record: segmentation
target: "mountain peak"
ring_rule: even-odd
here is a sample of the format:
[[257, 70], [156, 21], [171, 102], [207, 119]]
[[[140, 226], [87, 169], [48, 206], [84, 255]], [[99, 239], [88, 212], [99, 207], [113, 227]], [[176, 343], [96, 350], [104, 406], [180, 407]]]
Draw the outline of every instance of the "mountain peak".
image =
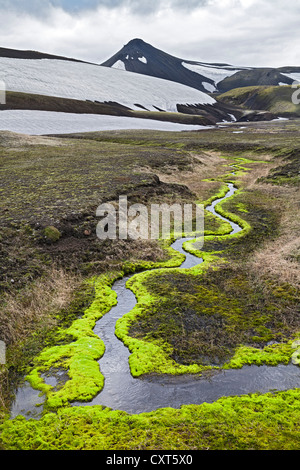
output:
[[[155, 77], [178, 82], [199, 90], [203, 92], [208, 92], [199, 79], [199, 75], [183, 67], [182, 63], [182, 59], [173, 56], [161, 50], [156, 48], [150, 44], [139, 38], [134, 38], [124, 45], [122, 49], [105, 62], [100, 65], [110, 67]], [[207, 79], [208, 82], [213, 84], [212, 80]]]
[[135, 39], [130, 40], [126, 46], [137, 46], [146, 45], [146, 44], [142, 39], [138, 38], [133, 38]]
[[[171, 55], [155, 47], [139, 38], [134, 38], [118, 52], [105, 62], [101, 64], [103, 66], [117, 68], [123, 70], [155, 77], [183, 84], [196, 89], [205, 93], [224, 92], [234, 88], [259, 85], [264, 86], [277, 86], [281, 84], [291, 85], [294, 82], [290, 72], [283, 72], [290, 69], [254, 69], [250, 67], [238, 67], [232, 66], [222, 63], [216, 63], [212, 64], [181, 59]], [[298, 73], [298, 68], [293, 72]]]

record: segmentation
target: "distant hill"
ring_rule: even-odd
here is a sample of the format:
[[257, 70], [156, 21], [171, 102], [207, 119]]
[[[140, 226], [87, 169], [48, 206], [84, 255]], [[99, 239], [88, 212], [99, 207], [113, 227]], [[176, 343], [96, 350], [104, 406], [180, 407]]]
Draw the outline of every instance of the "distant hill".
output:
[[218, 96], [217, 99], [223, 103], [244, 108], [250, 110], [263, 110], [268, 111], [280, 117], [300, 117], [300, 106], [292, 103], [292, 96], [295, 91], [295, 89], [290, 86], [272, 86], [268, 87], [262, 86], [254, 86], [252, 87], [246, 87], [234, 89]]
[[141, 74], [153, 76], [184, 84], [204, 92], [225, 92], [231, 89], [248, 86], [263, 85], [269, 86], [290, 85], [296, 80], [300, 79], [300, 67], [264, 68], [240, 67], [221, 63], [215, 64], [186, 60], [173, 56], [156, 48], [140, 39], [133, 39], [119, 51], [101, 65], [108, 67], [116, 68]]
[[95, 114], [132, 115], [129, 111], [135, 111], [134, 116], [176, 122], [182, 122], [182, 114], [188, 115], [184, 122], [212, 124], [222, 120], [232, 120], [232, 107], [218, 102], [208, 94], [182, 84], [142, 75], [122, 71], [74, 60], [57, 59], [46, 54], [36, 53], [39, 58], [24, 58], [23, 53], [15, 51], [12, 55], [19, 55], [19, 57], [0, 57], [0, 79], [5, 82], [7, 94], [6, 104], [0, 105], [0, 110], [19, 109], [29, 109], [53, 111]]
[[[136, 39], [132, 41], [108, 61], [101, 65], [35, 51], [20, 51], [13, 49], [0, 48], [0, 80], [4, 81], [7, 93], [6, 104], [0, 105], [0, 110], [40, 110], [87, 114], [105, 114], [140, 117], [166, 121], [194, 124], [213, 125], [223, 122], [270, 120], [282, 115], [283, 101], [289, 114], [293, 111], [290, 106], [288, 92], [290, 86], [275, 87], [279, 90], [270, 98], [263, 99], [262, 92], [254, 93], [244, 86], [247, 81], [272, 81], [285, 80], [291, 84], [298, 75], [297, 68], [287, 67], [269, 72], [265, 69], [245, 69], [241, 70], [226, 64], [207, 64], [179, 59], [157, 49], [141, 40]], [[232, 86], [236, 87], [241, 83], [245, 94], [238, 91], [226, 95], [220, 91]], [[299, 116], [298, 111], [290, 116]], [[280, 95], [284, 96], [280, 102]]]
[[0, 57], [19, 59], [37, 60], [46, 59], [65, 60], [75, 62], [85, 62], [80, 60], [79, 60], [62, 56], [55, 55], [29, 50], [20, 50], [5, 48], [1, 48], [0, 46]]

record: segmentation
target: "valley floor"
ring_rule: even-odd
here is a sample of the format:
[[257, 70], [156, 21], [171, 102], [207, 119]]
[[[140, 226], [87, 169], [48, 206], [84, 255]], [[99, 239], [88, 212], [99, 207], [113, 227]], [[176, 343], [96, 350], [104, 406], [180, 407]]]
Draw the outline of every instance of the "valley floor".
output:
[[[228, 397], [209, 404], [183, 406], [179, 409], [165, 408], [148, 413], [131, 414], [98, 406], [71, 406], [75, 402], [88, 402], [102, 390], [104, 380], [97, 362], [104, 352], [104, 344], [92, 334], [95, 323], [117, 302], [110, 285], [125, 274], [137, 273], [131, 285], [138, 299], [138, 309], [120, 324], [116, 334], [131, 348], [131, 373], [140, 381], [146, 373], [155, 379], [157, 374], [178, 375], [188, 371], [198, 375], [212, 367], [222, 370], [254, 365], [258, 366], [299, 365], [300, 314], [299, 307], [299, 169], [300, 138], [298, 121], [273, 121], [186, 132], [163, 132], [150, 130], [95, 132], [48, 137], [19, 135], [0, 131], [1, 176], [3, 180], [0, 215], [1, 296], [0, 337], [7, 346], [6, 363], [1, 370], [1, 446], [8, 450], [208, 450], [296, 450], [300, 443], [300, 388]], [[186, 250], [204, 259], [203, 266], [197, 270], [180, 271], [181, 258], [171, 250], [167, 242], [151, 240], [99, 240], [96, 235], [96, 209], [101, 202], [116, 202], [120, 194], [127, 194], [130, 203], [203, 203], [206, 207], [215, 199], [225, 194], [228, 181], [239, 189], [235, 195], [221, 204], [220, 214], [241, 225], [244, 230], [236, 236], [229, 236], [228, 224], [205, 211], [205, 244], [199, 250], [196, 243], [186, 244]], [[15, 391], [25, 377], [48, 398], [41, 419], [8, 418]], [[65, 370], [66, 379], [56, 388], [46, 385], [39, 375], [58, 368]]]

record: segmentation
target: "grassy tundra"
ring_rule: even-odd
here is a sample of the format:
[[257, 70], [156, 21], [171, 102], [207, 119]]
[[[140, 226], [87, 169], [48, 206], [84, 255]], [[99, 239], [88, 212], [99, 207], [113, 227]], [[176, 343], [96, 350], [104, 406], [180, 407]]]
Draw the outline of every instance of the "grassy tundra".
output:
[[[110, 289], [113, 279], [129, 272], [147, 271], [133, 278], [134, 287], [144, 301], [138, 315], [125, 319], [126, 327], [120, 335], [125, 342], [142, 341], [150, 349], [136, 366], [136, 375], [146, 373], [176, 373], [191, 370], [199, 372], [208, 367], [240, 367], [244, 364], [277, 364], [290, 362], [295, 352], [293, 344], [300, 334], [299, 293], [299, 163], [300, 140], [298, 121], [254, 123], [198, 132], [167, 133], [147, 131], [105, 132], [54, 137], [31, 137], [2, 132], [0, 136], [1, 170], [1, 227], [0, 231], [1, 281], [0, 337], [7, 344], [7, 364], [1, 368], [1, 438], [4, 449], [299, 449], [299, 390], [221, 399], [211, 405], [185, 406], [178, 410], [168, 409], [137, 415], [95, 407], [69, 407], [79, 393], [92, 395], [103, 386], [101, 375], [95, 368], [95, 359], [103, 354], [101, 339], [96, 341], [91, 332], [94, 320], [107, 312], [115, 300]], [[101, 202], [116, 202], [120, 194], [127, 194], [131, 203], [208, 202], [223, 193], [225, 181], [232, 181], [239, 189], [237, 195], [223, 203], [221, 210], [244, 227], [242, 236], [228, 237], [228, 225], [206, 213], [205, 221], [206, 241], [200, 254], [207, 261], [201, 269], [188, 272], [177, 270], [181, 260], [164, 242], [123, 240], [102, 242], [96, 238], [96, 209]], [[14, 389], [26, 374], [30, 376], [34, 385], [48, 394], [51, 406], [40, 420], [7, 419]], [[44, 387], [39, 378], [39, 372], [53, 366], [63, 367], [74, 375], [58, 392]], [[82, 363], [78, 360], [92, 343], [93, 347], [84, 378], [80, 377]], [[158, 344], [157, 362], [151, 361], [151, 347]], [[97, 383], [91, 383], [91, 375], [97, 374]], [[196, 246], [189, 245], [187, 249], [196, 251]], [[165, 268], [150, 273], [150, 268]]]

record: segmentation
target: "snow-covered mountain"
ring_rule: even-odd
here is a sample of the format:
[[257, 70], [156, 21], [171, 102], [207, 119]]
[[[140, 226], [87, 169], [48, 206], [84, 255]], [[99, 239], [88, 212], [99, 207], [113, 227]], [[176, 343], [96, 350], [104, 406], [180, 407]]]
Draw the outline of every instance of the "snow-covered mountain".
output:
[[4, 81], [7, 91], [21, 92], [25, 93], [101, 102], [113, 102], [132, 109], [160, 110], [174, 112], [178, 111], [178, 105], [215, 105], [215, 101], [212, 97], [196, 89], [181, 84], [143, 75], [87, 63], [58, 59], [26, 59], [6, 57], [0, 57], [0, 80]]
[[[7, 93], [7, 104], [0, 104], [1, 111], [18, 110], [28, 110], [88, 114], [100, 114], [169, 121], [185, 124], [212, 125], [222, 122], [240, 121], [244, 119], [251, 120], [268, 120], [274, 118], [273, 113], [254, 110], [249, 113], [244, 108], [233, 103], [219, 100], [212, 92], [220, 91], [225, 83], [236, 84], [236, 80], [241, 81], [239, 74], [251, 74], [253, 80], [254, 69], [240, 69], [224, 64], [208, 64], [177, 59], [156, 49], [140, 40], [132, 40], [124, 49], [122, 54], [118, 53], [109, 61], [101, 65], [33, 51], [20, 51], [0, 48], [0, 87], [4, 82]], [[294, 73], [299, 73], [292, 68], [286, 68], [285, 74], [277, 73], [282, 83], [286, 82], [293, 83]], [[159, 113], [141, 113], [141, 111], [162, 111]], [[260, 69], [260, 78], [264, 75]]]
[[103, 66], [115, 68], [142, 74], [161, 78], [184, 84], [204, 92], [225, 92], [231, 89], [240, 87], [258, 85], [290, 85], [300, 77], [300, 67], [264, 68], [242, 67], [225, 64], [211, 64], [181, 59], [168, 54], [156, 48], [140, 39], [133, 39], [118, 52], [102, 64]]

